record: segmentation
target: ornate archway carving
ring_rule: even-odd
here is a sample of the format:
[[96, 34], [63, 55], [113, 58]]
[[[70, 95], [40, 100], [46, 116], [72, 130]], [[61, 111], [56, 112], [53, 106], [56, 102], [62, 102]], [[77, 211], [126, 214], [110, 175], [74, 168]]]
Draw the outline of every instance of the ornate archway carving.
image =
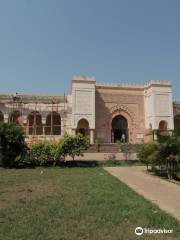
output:
[[[114, 116], [116, 115], [121, 114], [124, 112], [129, 116], [132, 122], [133, 127], [135, 127], [135, 115], [127, 106], [121, 105], [117, 105], [113, 106], [110, 110], [111, 116], [115, 117]], [[111, 118], [112, 120], [112, 117]]]
[[120, 115], [127, 119], [128, 125], [128, 138], [131, 143], [133, 138], [134, 132], [134, 130], [136, 127], [135, 115], [127, 106], [121, 105], [116, 105], [114, 106], [110, 109], [110, 116], [109, 129], [111, 129], [111, 142], [112, 140], [112, 121], [116, 116]]

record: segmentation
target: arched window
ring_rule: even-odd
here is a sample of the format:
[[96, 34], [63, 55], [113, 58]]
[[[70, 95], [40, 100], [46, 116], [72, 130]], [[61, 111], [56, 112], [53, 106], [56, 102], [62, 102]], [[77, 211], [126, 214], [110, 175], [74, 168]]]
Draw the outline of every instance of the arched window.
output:
[[4, 116], [2, 112], [0, 110], [0, 122], [4, 122]]
[[167, 131], [167, 129], [168, 123], [165, 121], [163, 120], [159, 122], [159, 130], [162, 131]]
[[84, 136], [88, 136], [89, 134], [89, 123], [86, 119], [82, 119], [80, 120], [79, 121], [77, 126], [77, 130], [76, 133], [80, 133]]
[[23, 120], [22, 113], [19, 111], [13, 111], [9, 116], [9, 122], [18, 124], [19, 126], [23, 126]]
[[41, 114], [39, 112], [35, 111], [34, 111], [30, 113], [28, 117], [28, 123], [29, 131], [29, 135], [42, 135], [43, 133], [42, 118]]
[[47, 116], [46, 121], [45, 134], [48, 135], [61, 135], [61, 119], [60, 114], [59, 114], [56, 112], [52, 112]]

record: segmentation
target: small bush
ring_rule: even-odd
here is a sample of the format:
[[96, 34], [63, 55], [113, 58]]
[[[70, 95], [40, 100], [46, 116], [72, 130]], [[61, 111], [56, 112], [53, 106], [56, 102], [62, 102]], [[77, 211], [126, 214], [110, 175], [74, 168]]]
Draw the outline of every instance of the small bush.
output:
[[161, 142], [158, 148], [158, 151], [157, 158], [159, 161], [159, 165], [163, 166], [165, 167], [168, 178], [175, 178], [177, 174], [180, 169], [180, 140], [179, 136], [175, 136], [177, 135], [170, 137], [165, 141]]
[[25, 153], [27, 149], [25, 141], [25, 138], [23, 130], [17, 124], [11, 123], [0, 123], [0, 152], [2, 165], [5, 167], [12, 167], [16, 165], [16, 158], [20, 157], [21, 154], [25, 154]]
[[74, 136], [66, 134], [62, 140], [61, 138], [59, 145], [58, 143], [56, 158], [61, 156], [62, 157], [65, 159], [65, 157], [69, 155], [74, 161], [75, 157], [76, 156], [83, 156], [83, 152], [86, 150], [89, 145], [89, 138], [86, 137], [81, 134], [78, 134]]
[[42, 142], [38, 142], [34, 144], [33, 144], [28, 155], [30, 155], [26, 157], [28, 158], [29, 156], [29, 162], [31, 162], [38, 166], [44, 166], [52, 164], [54, 164], [55, 160], [56, 145], [46, 142], [44, 142], [40, 141]]
[[36, 163], [34, 158], [31, 158], [30, 150], [29, 149], [24, 153], [23, 153], [16, 157], [15, 162], [15, 167], [31, 167], [36, 166], [37, 163]]
[[154, 160], [155, 159], [153, 155], [158, 148], [158, 142], [151, 142], [149, 143], [145, 143], [139, 146], [138, 153], [138, 154], [140, 161], [146, 164], [147, 168], [147, 170], [149, 165], [153, 166], [152, 165]]

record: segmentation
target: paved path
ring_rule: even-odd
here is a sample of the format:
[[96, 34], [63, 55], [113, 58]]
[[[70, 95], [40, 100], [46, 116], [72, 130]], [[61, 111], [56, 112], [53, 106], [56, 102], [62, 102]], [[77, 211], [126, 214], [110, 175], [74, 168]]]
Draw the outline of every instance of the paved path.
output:
[[[116, 160], [126, 160], [126, 157], [124, 153], [114, 153], [116, 154], [110, 153], [84, 153], [84, 156], [82, 157], [75, 157], [75, 160], [82, 160], [87, 161], [85, 160], [90, 161], [90, 160], [103, 161], [107, 161], [110, 157], [114, 155], [116, 158]], [[132, 153], [128, 155], [128, 159], [133, 160], [138, 160], [137, 154], [136, 153]], [[72, 160], [72, 158], [68, 156], [66, 159], [67, 160]]]
[[160, 179], [159, 177], [150, 175], [151, 174], [147, 173], [145, 167], [105, 167], [104, 169], [114, 176], [121, 180], [138, 193], [142, 195], [147, 199], [158, 205], [162, 210], [164, 210], [180, 220], [180, 185], [173, 183], [169, 182], [166, 180]]

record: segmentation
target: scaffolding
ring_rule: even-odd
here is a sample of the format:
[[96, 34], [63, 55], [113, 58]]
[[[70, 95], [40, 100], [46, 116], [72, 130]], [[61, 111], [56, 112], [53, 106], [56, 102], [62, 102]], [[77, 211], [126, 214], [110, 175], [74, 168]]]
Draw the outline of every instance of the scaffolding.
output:
[[[20, 113], [21, 118], [26, 111], [27, 115], [27, 121], [23, 121], [21, 126], [25, 131], [27, 139], [34, 142], [40, 135], [44, 137], [44, 140], [49, 134], [50, 139], [55, 140], [55, 135], [61, 135], [61, 127], [66, 130], [66, 116], [67, 112], [66, 105], [67, 101], [65, 92], [63, 96], [42, 96], [24, 95], [20, 95], [16, 93], [10, 96], [6, 95], [2, 96], [3, 99], [8, 109], [8, 122], [16, 122], [17, 118], [13, 115], [16, 111]], [[42, 122], [43, 111], [49, 111], [50, 123], [48, 126], [47, 118], [49, 114], [46, 114], [46, 119]], [[39, 107], [38, 103], [47, 104], [48, 108], [45, 105], [44, 110]], [[34, 109], [32, 107], [29, 103], [33, 103]], [[59, 116], [59, 121], [58, 119]]]

